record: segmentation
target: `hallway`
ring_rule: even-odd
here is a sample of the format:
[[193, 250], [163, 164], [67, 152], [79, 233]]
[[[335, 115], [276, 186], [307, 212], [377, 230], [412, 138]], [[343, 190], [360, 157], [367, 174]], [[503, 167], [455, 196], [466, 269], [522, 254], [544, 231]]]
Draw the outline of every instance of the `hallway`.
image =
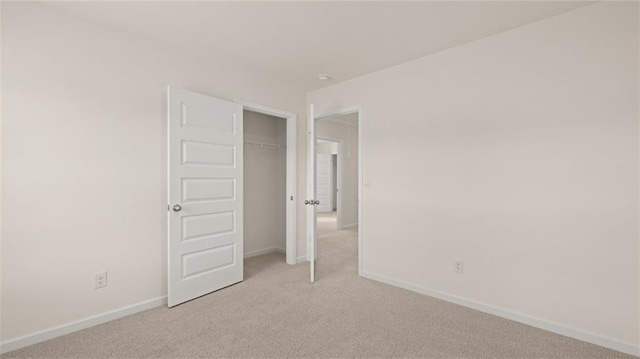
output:
[[336, 227], [336, 211], [332, 212], [317, 213], [317, 231], [318, 249], [317, 274], [320, 281], [324, 277], [345, 272], [342, 274], [357, 275], [358, 249], [358, 226], [344, 230], [338, 230]]

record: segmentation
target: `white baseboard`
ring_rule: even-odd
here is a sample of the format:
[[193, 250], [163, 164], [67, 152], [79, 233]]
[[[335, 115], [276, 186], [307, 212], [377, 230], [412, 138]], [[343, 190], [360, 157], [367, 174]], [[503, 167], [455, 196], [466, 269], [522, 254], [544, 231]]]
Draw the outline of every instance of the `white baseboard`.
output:
[[306, 255], [302, 255], [302, 256], [297, 257], [296, 262], [296, 264], [303, 263], [301, 262], [306, 262], [307, 260], [307, 259]]
[[347, 228], [357, 227], [358, 225], [357, 221], [356, 223], [353, 223], [345, 225], [342, 226], [341, 229], [349, 229]]
[[167, 296], [161, 297], [142, 302], [104, 313], [93, 316], [83, 319], [40, 331], [14, 339], [0, 343], [0, 354], [2, 354], [52, 339], [104, 323], [167, 304]]
[[640, 347], [632, 344], [623, 342], [559, 324], [532, 317], [524, 314], [511, 311], [468, 299], [448, 294], [417, 285], [397, 280], [380, 275], [367, 272], [363, 272], [362, 276], [366, 278], [436, 298], [466, 307], [521, 323], [544, 330], [569, 337], [586, 342], [635, 356], [640, 356]]
[[267, 248], [250, 252], [244, 254], [243, 258], [249, 258], [261, 255], [277, 252], [286, 254], [286, 250], [282, 248], [276, 247], [269, 247], [271, 248]]

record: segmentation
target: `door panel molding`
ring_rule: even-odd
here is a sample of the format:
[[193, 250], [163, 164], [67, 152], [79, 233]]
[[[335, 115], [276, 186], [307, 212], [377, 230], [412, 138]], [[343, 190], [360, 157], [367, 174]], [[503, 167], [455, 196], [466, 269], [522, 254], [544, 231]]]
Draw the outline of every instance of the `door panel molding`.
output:
[[[168, 305], [171, 307], [236, 283], [243, 280], [243, 159], [242, 106], [232, 102], [176, 88], [169, 87], [167, 91], [168, 152], [168, 222], [168, 266]], [[207, 185], [226, 183], [221, 187]]]

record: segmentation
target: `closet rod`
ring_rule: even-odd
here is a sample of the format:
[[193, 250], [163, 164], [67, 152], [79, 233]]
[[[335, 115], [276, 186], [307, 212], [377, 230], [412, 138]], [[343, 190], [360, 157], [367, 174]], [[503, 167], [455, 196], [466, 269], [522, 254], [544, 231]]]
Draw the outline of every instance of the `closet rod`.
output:
[[287, 148], [285, 147], [287, 146], [282, 145], [266, 143], [249, 141], [244, 141], [244, 144], [254, 145], [264, 147]]

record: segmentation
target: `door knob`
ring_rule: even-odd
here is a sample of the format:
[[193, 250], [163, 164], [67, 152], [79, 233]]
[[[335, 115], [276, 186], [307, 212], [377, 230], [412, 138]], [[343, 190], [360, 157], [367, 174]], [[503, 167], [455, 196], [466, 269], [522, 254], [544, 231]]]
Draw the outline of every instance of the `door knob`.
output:
[[305, 200], [304, 203], [305, 205], [309, 205], [310, 203], [310, 201], [309, 200]]
[[320, 201], [318, 200], [314, 200], [313, 203], [315, 205], [319, 205], [320, 203]]
[[174, 212], [178, 212], [182, 210], [182, 207], [178, 204], [177, 204], [172, 207], [172, 208]]

